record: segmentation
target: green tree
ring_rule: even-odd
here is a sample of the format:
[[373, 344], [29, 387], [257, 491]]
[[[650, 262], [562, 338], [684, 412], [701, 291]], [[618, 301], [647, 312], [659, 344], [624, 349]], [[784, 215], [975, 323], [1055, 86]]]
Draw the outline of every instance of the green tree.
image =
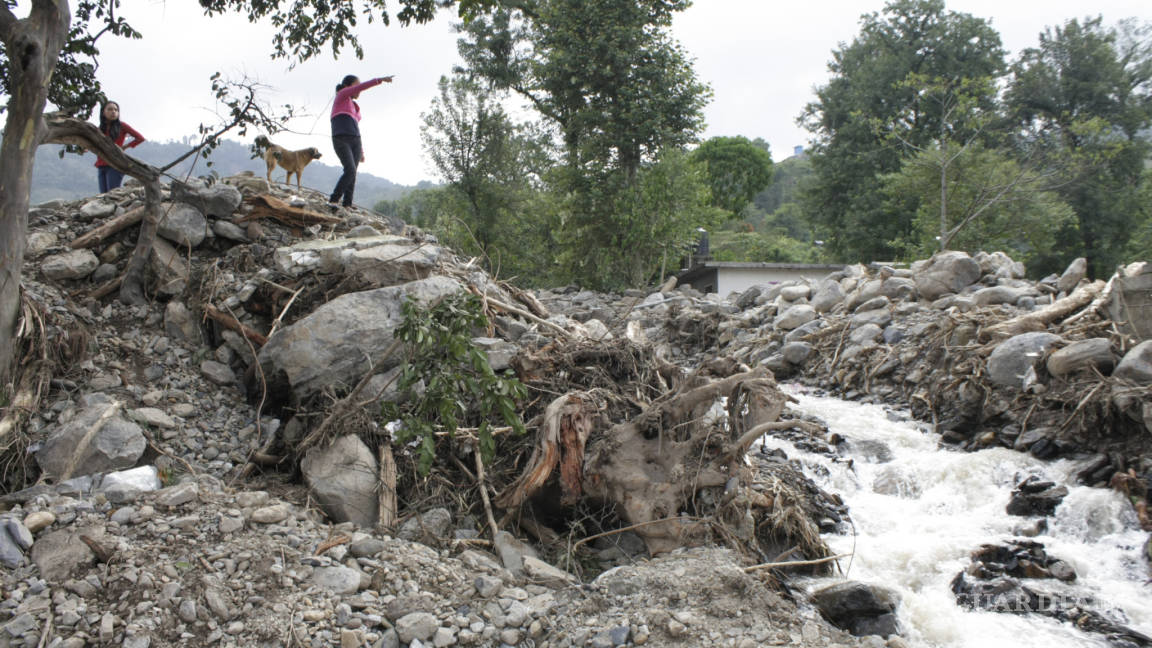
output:
[[710, 193], [701, 169], [690, 162], [684, 153], [673, 149], [657, 162], [641, 169], [635, 182], [622, 187], [625, 179], [619, 174], [604, 174], [578, 194], [569, 194], [559, 208], [566, 217], [581, 209], [597, 210], [597, 204], [612, 210], [612, 221], [587, 218], [565, 222], [558, 236], [561, 250], [559, 262], [568, 277], [584, 285], [599, 285], [614, 288], [642, 285], [658, 275], [660, 267], [674, 262], [684, 248], [696, 243], [698, 227], [710, 229], [727, 218], [727, 212], [708, 205]]
[[458, 194], [462, 209], [455, 212], [467, 238], [449, 241], [464, 252], [480, 254], [489, 259], [502, 251], [517, 255], [517, 239], [507, 236], [507, 224], [515, 219], [532, 192], [539, 190], [542, 168], [546, 168], [548, 160], [545, 143], [540, 137], [533, 137], [527, 128], [520, 128], [509, 119], [499, 102], [474, 81], [458, 76], [451, 79], [442, 78], [439, 85], [440, 93], [424, 115], [421, 131], [424, 149], [448, 186], [448, 191]]
[[1148, 27], [1129, 22], [1107, 29], [1099, 17], [1072, 21], [1041, 33], [1039, 46], [1025, 50], [1014, 65], [1005, 100], [1016, 122], [1027, 129], [1022, 145], [1063, 164], [1065, 176], [1060, 192], [1076, 213], [1075, 227], [1070, 224], [1058, 233], [1063, 249], [1057, 267], [1078, 255], [1087, 257], [1094, 275], [1108, 275], [1120, 261], [1131, 233], [1147, 217], [1149, 205], [1141, 199], [1145, 164], [1150, 150], [1147, 131], [1152, 122], [1152, 44]]
[[1050, 254], [1055, 244], [1055, 232], [1072, 219], [1071, 209], [1053, 189], [1055, 180], [1051, 172], [1039, 170], [1014, 160], [1001, 150], [985, 148], [976, 141], [962, 145], [945, 140], [907, 160], [899, 171], [881, 178], [884, 191], [891, 200], [901, 202], [907, 196], [919, 196], [912, 238], [897, 242], [897, 248], [908, 254], [923, 257], [942, 249], [1004, 251], [1028, 264]]
[[691, 153], [691, 160], [704, 166], [712, 197], [711, 204], [729, 212], [733, 217], [737, 217], [759, 192], [768, 186], [773, 177], [773, 166], [771, 156], [766, 147], [758, 146], [744, 137], [714, 137], [704, 142]]
[[[460, 51], [471, 73], [526, 100], [555, 131], [560, 143], [560, 167], [548, 175], [552, 204], [559, 212], [560, 265], [571, 278], [590, 286], [622, 285], [645, 278], [646, 269], [673, 241], [660, 237], [680, 229], [651, 228], [666, 217], [639, 213], [638, 208], [648, 200], [643, 184], [664, 172], [660, 167], [667, 152], [680, 150], [695, 139], [702, 126], [702, 111], [710, 90], [697, 80], [687, 56], [669, 34], [672, 15], [688, 6], [687, 0], [526, 0], [509, 9], [467, 23]], [[694, 186], [671, 194], [670, 203], [698, 194]], [[693, 204], [688, 213], [700, 211]]]
[[[890, 257], [895, 251], [891, 242], [910, 236], [915, 206], [894, 206], [879, 190], [878, 176], [897, 171], [909, 150], [889, 135], [898, 124], [908, 144], [925, 147], [938, 135], [943, 114], [940, 107], [926, 101], [910, 78], [945, 79], [958, 86], [966, 79], [997, 78], [1005, 66], [999, 35], [985, 19], [946, 10], [943, 0], [893, 0], [880, 12], [863, 15], [860, 32], [851, 43], [834, 51], [829, 67], [832, 79], [817, 91], [817, 99], [806, 107], [800, 121], [817, 137], [810, 155], [814, 176], [801, 197], [808, 215], [828, 232], [829, 253], [843, 261], [870, 261]], [[986, 108], [991, 110], [993, 98], [988, 96]]]

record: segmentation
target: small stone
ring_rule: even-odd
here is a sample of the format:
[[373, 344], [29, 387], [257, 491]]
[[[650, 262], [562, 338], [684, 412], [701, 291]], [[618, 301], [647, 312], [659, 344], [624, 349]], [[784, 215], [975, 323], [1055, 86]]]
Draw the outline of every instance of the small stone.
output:
[[289, 516], [290, 510], [287, 504], [282, 503], [260, 508], [251, 513], [250, 520], [257, 523], [266, 524], [272, 524], [280, 522], [284, 520]]
[[24, 524], [26, 528], [34, 534], [52, 525], [56, 520], [56, 516], [52, 513], [48, 511], [39, 511], [29, 514], [24, 520]]

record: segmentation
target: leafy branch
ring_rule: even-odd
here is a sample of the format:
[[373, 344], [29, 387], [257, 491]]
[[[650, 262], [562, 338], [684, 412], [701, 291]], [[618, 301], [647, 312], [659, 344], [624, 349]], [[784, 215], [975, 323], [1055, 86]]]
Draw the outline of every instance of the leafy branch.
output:
[[426, 475], [435, 457], [435, 439], [438, 431], [446, 430], [452, 438], [461, 426], [477, 427], [481, 457], [490, 462], [496, 450], [491, 421], [497, 417], [519, 435], [526, 431], [515, 404], [526, 396], [525, 386], [512, 375], [499, 375], [493, 370], [486, 354], [473, 343], [473, 331], [488, 327], [479, 298], [469, 293], [459, 293], [447, 297], [426, 308], [410, 300], [403, 304], [403, 321], [394, 335], [405, 344], [408, 358], [401, 372], [398, 388], [402, 392], [418, 392], [417, 396], [403, 403], [383, 403], [381, 413], [386, 420], [398, 420], [402, 423], [395, 432], [396, 440], [403, 443], [416, 439], [420, 444], [419, 469]]

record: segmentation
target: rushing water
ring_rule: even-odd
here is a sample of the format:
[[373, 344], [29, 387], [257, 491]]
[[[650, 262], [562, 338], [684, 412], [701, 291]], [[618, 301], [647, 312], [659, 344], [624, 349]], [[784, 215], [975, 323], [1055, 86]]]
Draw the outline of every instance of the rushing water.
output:
[[[1061, 559], [1074, 566], [1078, 578], [1067, 586], [1053, 579], [1025, 581], [1036, 588], [1071, 597], [1091, 596], [1096, 602], [1095, 609], [1143, 634], [1152, 634], [1152, 585], [1145, 585], [1150, 570], [1141, 556], [1146, 534], [1140, 531], [1130, 506], [1119, 493], [1077, 485], [1074, 478], [1078, 465], [1070, 461], [1042, 462], [1028, 455], [1001, 448], [969, 453], [940, 449], [937, 436], [910, 420], [894, 420], [884, 408], [813, 395], [800, 386], [785, 386], [799, 402], [796, 409], [818, 417], [857, 447], [871, 445], [871, 451], [854, 457], [853, 466], [799, 450], [786, 441], [766, 437], [767, 448], [778, 447], [807, 466], [823, 465], [827, 470], [806, 471], [826, 491], [839, 493], [848, 505], [856, 534], [824, 536], [835, 553], [853, 553], [853, 558], [840, 561], [849, 579], [887, 586], [900, 594], [899, 618], [903, 636], [914, 646], [959, 648], [1063, 648], [1110, 645], [1099, 635], [1081, 632], [1071, 625], [1036, 615], [1019, 615], [967, 610], [957, 606], [949, 582], [970, 564], [970, 554], [983, 544], [1000, 544], [1018, 536], [1015, 531], [1032, 520], [1004, 513], [1013, 487], [1030, 474], [1068, 486], [1070, 493], [1049, 520], [1048, 531], [1032, 539], [1043, 544], [1049, 556]], [[876, 483], [900, 484], [899, 495], [879, 494], [872, 489]], [[876, 451], [877, 441], [891, 450], [890, 460], [880, 464]], [[823, 578], [810, 585], [817, 587], [831, 582]]]

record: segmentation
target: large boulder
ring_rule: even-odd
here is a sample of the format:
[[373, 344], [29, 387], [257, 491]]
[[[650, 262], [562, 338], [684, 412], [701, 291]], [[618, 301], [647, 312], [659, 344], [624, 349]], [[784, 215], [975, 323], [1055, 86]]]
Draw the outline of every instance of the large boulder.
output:
[[140, 426], [122, 417], [123, 405], [102, 395], [93, 395], [86, 398], [85, 406], [71, 419], [55, 430], [35, 454], [38, 465], [48, 478], [63, 480], [75, 476], [116, 471], [134, 467], [148, 445]]
[[1110, 341], [1106, 338], [1092, 338], [1074, 342], [1065, 347], [1054, 352], [1049, 356], [1046, 365], [1049, 373], [1055, 376], [1064, 376], [1078, 370], [1094, 367], [1106, 375], [1111, 372], [1115, 364], [1115, 358], [1112, 352]]
[[1071, 262], [1064, 272], [1059, 278], [1057, 282], [1057, 287], [1060, 292], [1069, 293], [1074, 289], [1085, 276], [1087, 271], [1087, 263], [1085, 257], [1080, 257]]
[[826, 619], [835, 625], [855, 635], [862, 636], [874, 634], [886, 637], [898, 633], [898, 627], [895, 612], [898, 602], [896, 593], [885, 588], [856, 581], [845, 581], [821, 589], [811, 594], [811, 600]]
[[370, 369], [378, 372], [385, 371], [400, 362], [397, 354], [385, 355], [394, 340], [393, 333], [403, 319], [401, 307], [408, 298], [422, 304], [429, 304], [435, 300], [462, 290], [461, 284], [450, 278], [438, 275], [429, 278], [400, 285], [343, 295], [319, 307], [312, 313], [293, 324], [274, 333], [260, 351], [258, 358], [266, 376], [286, 380], [295, 395], [302, 399], [335, 384], [354, 385]]
[[825, 313], [831, 310], [844, 300], [844, 293], [840, 285], [837, 281], [829, 280], [825, 280], [819, 283], [815, 292], [810, 301], [810, 305], [815, 309], [817, 313]]
[[171, 185], [171, 193], [173, 200], [183, 202], [195, 207], [203, 215], [219, 219], [230, 218], [240, 205], [242, 198], [241, 192], [235, 187], [222, 183], [215, 183], [208, 185], [202, 181], [197, 180], [186, 184], [174, 181]]
[[788, 308], [774, 319], [773, 326], [778, 329], [789, 331], [797, 328], [817, 318], [816, 310], [810, 305], [806, 304], [798, 304]]
[[99, 260], [93, 252], [87, 249], [81, 249], [50, 256], [44, 259], [41, 264], [41, 270], [45, 277], [51, 280], [67, 280], [84, 278], [91, 274], [99, 266]]
[[1152, 383], [1152, 340], [1147, 340], [1137, 345], [1126, 353], [1113, 373], [1114, 377], [1142, 384]]
[[986, 374], [993, 383], [1003, 386], [1021, 388], [1023, 380], [1028, 371], [1050, 347], [1061, 339], [1058, 335], [1045, 332], [1031, 332], [1014, 336], [997, 345], [987, 361]]
[[373, 528], [378, 520], [378, 499], [375, 491], [377, 484], [377, 461], [370, 449], [353, 433], [339, 438], [326, 447], [315, 447], [309, 450], [301, 464], [301, 469], [312, 493], [327, 515], [335, 522], [351, 522], [365, 528]]
[[981, 278], [981, 266], [966, 253], [959, 251], [944, 251], [936, 254], [925, 262], [913, 265], [914, 280], [921, 297], [927, 300], [935, 300], [948, 293], [958, 293]]
[[161, 207], [161, 219], [157, 229], [158, 235], [183, 247], [190, 247], [195, 248], [201, 244], [209, 232], [207, 220], [203, 213], [194, 206], [184, 203], [163, 203]]

